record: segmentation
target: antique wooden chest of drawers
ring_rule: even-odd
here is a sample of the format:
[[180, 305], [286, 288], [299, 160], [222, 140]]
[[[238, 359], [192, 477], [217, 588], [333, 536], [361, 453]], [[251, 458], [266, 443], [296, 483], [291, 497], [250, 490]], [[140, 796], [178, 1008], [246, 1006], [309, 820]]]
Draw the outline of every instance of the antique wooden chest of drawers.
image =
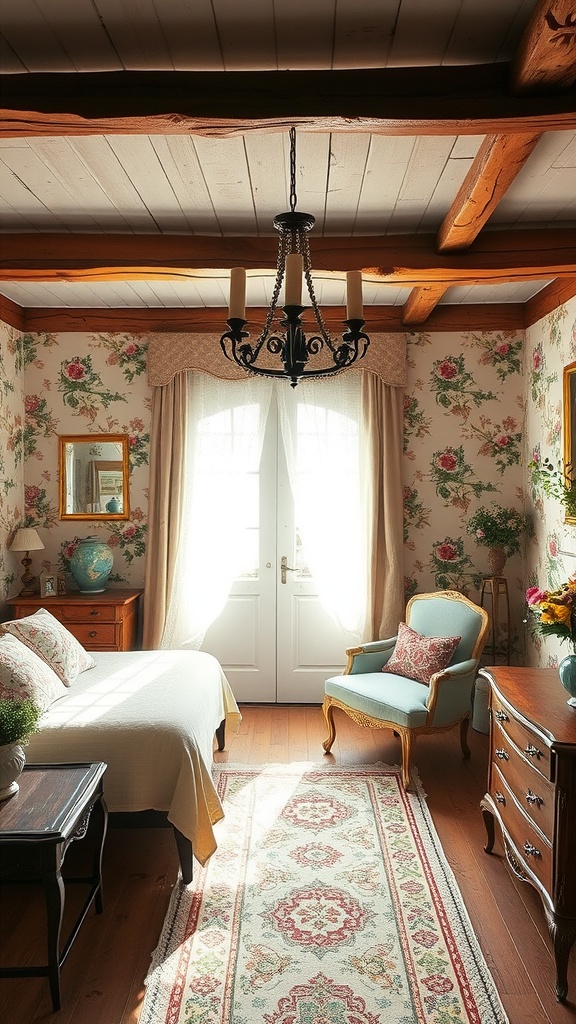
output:
[[38, 594], [28, 597], [15, 597], [8, 602], [14, 618], [21, 618], [29, 615], [41, 607], [45, 608], [69, 629], [85, 648], [92, 651], [128, 651], [136, 649], [138, 640], [139, 599], [142, 591], [138, 589], [111, 589], [97, 594], [83, 594], [76, 592], [63, 596], [41, 598]]
[[567, 694], [560, 682], [557, 670], [500, 666], [482, 669], [480, 674], [490, 681], [490, 756], [487, 792], [481, 802], [488, 837], [486, 851], [492, 852], [494, 841], [494, 821], [500, 828], [507, 862], [517, 877], [532, 884], [540, 894], [553, 944], [556, 966], [556, 994], [562, 1003], [567, 997], [567, 970], [570, 951], [576, 936], [576, 711], [567, 705]]

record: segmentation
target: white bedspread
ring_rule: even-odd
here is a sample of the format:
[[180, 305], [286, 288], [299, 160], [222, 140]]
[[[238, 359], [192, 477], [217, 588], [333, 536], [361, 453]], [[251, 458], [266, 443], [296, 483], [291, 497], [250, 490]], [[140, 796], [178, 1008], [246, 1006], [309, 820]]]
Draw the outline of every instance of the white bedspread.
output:
[[151, 809], [168, 812], [168, 820], [191, 841], [194, 855], [202, 865], [216, 848], [212, 825], [224, 816], [211, 776], [215, 730], [225, 718], [228, 727], [236, 731], [241, 718], [234, 696], [218, 661], [211, 655], [197, 651], [169, 650], [103, 653], [92, 653], [97, 666], [82, 673], [69, 688], [68, 694], [56, 700], [41, 719], [41, 732], [32, 737], [26, 749], [27, 762], [38, 763], [104, 761], [109, 766], [104, 777], [104, 795], [109, 811], [135, 811]]

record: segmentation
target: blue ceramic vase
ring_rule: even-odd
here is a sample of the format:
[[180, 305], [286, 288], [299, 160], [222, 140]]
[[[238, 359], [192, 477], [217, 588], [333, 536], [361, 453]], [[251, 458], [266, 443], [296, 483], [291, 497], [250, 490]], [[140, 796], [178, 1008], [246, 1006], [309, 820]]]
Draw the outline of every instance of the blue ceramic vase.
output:
[[571, 707], [576, 707], [576, 654], [571, 654], [562, 660], [559, 665], [559, 676], [562, 684], [570, 695], [568, 702]]
[[79, 541], [70, 559], [70, 571], [76, 582], [81, 593], [99, 593], [105, 590], [113, 565], [113, 554], [109, 546], [97, 537], [88, 537]]

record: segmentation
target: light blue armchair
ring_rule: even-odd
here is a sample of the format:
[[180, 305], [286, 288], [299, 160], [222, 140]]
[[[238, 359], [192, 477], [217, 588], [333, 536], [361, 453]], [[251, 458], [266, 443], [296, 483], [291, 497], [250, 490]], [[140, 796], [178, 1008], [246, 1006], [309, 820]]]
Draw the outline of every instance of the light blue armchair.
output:
[[418, 735], [450, 729], [460, 722], [460, 741], [464, 758], [470, 757], [467, 736], [474, 684], [489, 625], [487, 612], [459, 593], [450, 590], [418, 595], [411, 598], [406, 609], [406, 623], [422, 637], [461, 637], [447, 667], [432, 674], [428, 685], [408, 676], [381, 671], [395, 650], [397, 637], [366, 643], [347, 651], [348, 661], [344, 675], [331, 677], [325, 682], [325, 697], [322, 709], [330, 734], [323, 744], [326, 753], [330, 752], [336, 736], [334, 709], [341, 709], [360, 726], [391, 729], [400, 737], [402, 752], [402, 781], [407, 790], [410, 785], [410, 761], [414, 742]]

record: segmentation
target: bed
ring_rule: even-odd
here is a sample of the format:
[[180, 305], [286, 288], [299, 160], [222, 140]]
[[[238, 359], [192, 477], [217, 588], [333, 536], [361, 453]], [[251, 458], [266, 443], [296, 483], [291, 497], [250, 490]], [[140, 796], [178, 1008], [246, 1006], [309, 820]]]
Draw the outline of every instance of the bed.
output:
[[[40, 731], [31, 737], [25, 751], [28, 763], [103, 761], [108, 766], [104, 779], [104, 796], [109, 812], [161, 811], [174, 827], [184, 881], [191, 880], [193, 855], [203, 865], [216, 848], [213, 826], [224, 814], [210, 774], [216, 732], [223, 747], [224, 727], [237, 728], [241, 717], [234, 697], [219, 662], [207, 653], [183, 650], [85, 653], [85, 667], [46, 700]], [[1, 626], [26, 642], [22, 619]], [[14, 642], [14, 636], [1, 636], [0, 654], [3, 667], [10, 653], [4, 645]], [[44, 619], [52, 629], [65, 629]], [[51, 667], [59, 668], [52, 655]]]

